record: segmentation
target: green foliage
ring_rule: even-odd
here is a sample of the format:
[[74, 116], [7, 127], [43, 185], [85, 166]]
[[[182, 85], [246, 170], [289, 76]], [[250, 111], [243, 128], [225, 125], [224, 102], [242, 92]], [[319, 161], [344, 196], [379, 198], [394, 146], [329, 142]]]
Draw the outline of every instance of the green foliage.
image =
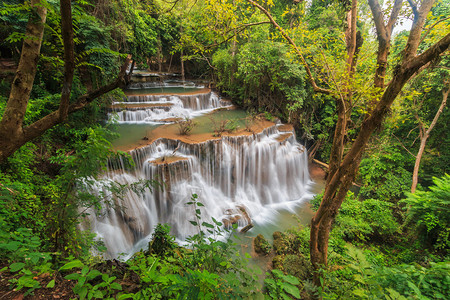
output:
[[342, 262], [345, 266], [339, 266], [330, 272], [324, 271], [325, 283], [324, 288], [320, 292], [322, 296], [327, 299], [337, 299], [341, 297], [348, 299], [446, 299], [449, 295], [449, 290], [450, 278], [448, 274], [450, 266], [448, 262], [436, 263], [431, 263], [427, 268], [416, 264], [406, 265], [407, 264], [389, 267], [385, 266], [379, 266], [370, 262], [367, 257], [360, 249], [347, 245], [345, 255]]
[[166, 224], [158, 224], [155, 228], [152, 237], [150, 244], [149, 242], [148, 253], [151, 254], [155, 254], [158, 256], [164, 256], [166, 252], [172, 251], [176, 246], [174, 237], [170, 235], [170, 226]]
[[402, 202], [406, 204], [407, 216], [405, 223], [407, 225], [413, 224], [417, 227], [418, 233], [425, 245], [434, 247], [435, 249], [448, 251], [450, 244], [449, 238], [450, 228], [450, 175], [446, 174], [441, 178], [433, 178], [434, 185], [430, 187], [430, 191], [416, 191], [414, 194], [408, 193], [406, 198]]
[[[188, 248], [176, 248], [172, 245], [165, 248], [165, 255], [161, 256], [138, 253], [128, 262], [133, 270], [138, 274], [142, 281], [141, 291], [132, 296], [138, 299], [143, 298], [156, 299], [177, 297], [179, 299], [205, 299], [228, 298], [231, 292], [235, 298], [254, 297], [261, 294], [256, 285], [257, 278], [253, 271], [247, 264], [247, 260], [242, 258], [235, 246], [229, 239], [222, 241], [218, 239], [230, 233], [222, 229], [223, 224], [213, 218], [211, 223], [202, 221], [201, 214], [202, 203], [198, 200], [198, 196], [194, 194], [188, 204], [192, 206], [194, 213], [194, 219], [190, 223], [198, 229], [198, 234], [188, 238]], [[164, 236], [164, 239], [173, 240], [173, 237], [168, 237], [168, 226], [160, 226], [158, 234], [154, 233], [154, 237]]]
[[[294, 299], [300, 299], [300, 291], [298, 287], [300, 283], [298, 279], [291, 275], [285, 275], [279, 270], [274, 269], [271, 273], [272, 277], [267, 277], [264, 281], [267, 292], [271, 299], [293, 299], [290, 297], [294, 297]], [[266, 275], [270, 275], [268, 272]]]
[[360, 197], [377, 199], [395, 202], [404, 197], [405, 192], [409, 191], [412, 180], [412, 174], [408, 169], [414, 164], [414, 159], [403, 151], [400, 144], [387, 140], [378, 142], [377, 148], [369, 152], [370, 154], [361, 161], [359, 173], [359, 177], [364, 184], [360, 191]]
[[0, 260], [7, 260], [9, 263], [9, 271], [17, 274], [10, 282], [19, 290], [26, 288], [25, 296], [31, 293], [36, 289], [41, 287], [39, 282], [34, 278], [40, 274], [50, 272], [52, 271], [50, 260], [51, 260], [51, 255], [47, 252], [41, 252], [42, 247], [40, 239], [32, 233], [31, 229], [23, 228], [19, 228], [15, 231], [7, 231], [3, 218], [0, 215]]
[[[66, 275], [64, 278], [70, 280], [76, 280], [77, 282], [73, 288], [74, 293], [78, 295], [82, 299], [114, 299], [112, 296], [122, 289], [122, 286], [116, 281], [116, 277], [91, 268], [79, 260], [75, 259], [70, 261], [62, 266], [58, 271], [67, 271], [75, 269], [81, 269], [80, 271]], [[100, 282], [94, 280], [97, 278], [101, 276]]]
[[388, 240], [391, 235], [398, 232], [398, 224], [394, 218], [391, 210], [392, 204], [388, 202], [374, 199], [369, 199], [361, 201], [357, 200], [351, 192], [342, 205], [336, 220], [336, 226], [332, 233], [335, 235], [346, 240], [357, 240], [364, 241], [371, 238], [380, 238], [383, 240]]
[[[399, 232], [399, 225], [396, 221], [393, 215], [392, 209], [394, 205], [386, 201], [372, 199], [358, 200], [352, 192], [349, 192], [342, 205], [336, 219], [331, 235], [337, 239], [329, 242], [331, 245], [342, 249], [343, 244], [342, 240], [349, 241], [356, 241], [367, 242], [371, 240], [379, 241], [381, 240], [388, 241], [394, 234]], [[322, 197], [321, 193], [312, 200], [312, 205], [314, 209], [318, 208]]]

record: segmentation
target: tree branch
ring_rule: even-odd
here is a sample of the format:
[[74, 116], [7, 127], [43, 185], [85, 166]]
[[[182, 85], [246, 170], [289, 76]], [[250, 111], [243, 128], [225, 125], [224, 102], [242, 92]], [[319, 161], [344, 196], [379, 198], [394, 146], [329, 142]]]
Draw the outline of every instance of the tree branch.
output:
[[415, 17], [412, 26], [405, 49], [404, 55], [406, 59], [416, 56], [420, 40], [421, 34], [426, 18], [434, 3], [434, 0], [424, 0], [418, 11], [417, 17]]
[[274, 27], [279, 30], [283, 37], [289, 42], [296, 52], [305, 68], [306, 71], [310, 82], [313, 87], [314, 91], [317, 92], [325, 94], [331, 94], [330, 90], [319, 87], [316, 83], [309, 67], [309, 66], [298, 48], [295, 43], [284, 30], [281, 26], [279, 26], [277, 22], [276, 22], [268, 11], [260, 5], [252, 0], [248, 0], [252, 5], [256, 7], [267, 16]]
[[425, 51], [424, 53], [409, 60], [404, 64], [405, 67], [416, 72], [419, 68], [423, 66], [446, 51], [447, 51], [450, 45], [450, 33], [449, 33], [435, 44]]
[[400, 11], [402, 7], [403, 0], [396, 0], [393, 7], [390, 18], [386, 27], [386, 30], [388, 31], [389, 37], [392, 33], [392, 31], [396, 22]]
[[[94, 100], [102, 95], [111, 91], [119, 87], [123, 87], [127, 85], [131, 76], [131, 72], [126, 76], [126, 70], [127, 70], [131, 60], [131, 56], [128, 56], [127, 60], [121, 68], [118, 77], [114, 81], [107, 85], [101, 87], [96, 90], [90, 92], [81, 96], [77, 99], [75, 103], [69, 105], [68, 110], [69, 114], [79, 110], [86, 106]], [[59, 117], [59, 109], [58, 109], [23, 129], [24, 139], [28, 141], [41, 135], [42, 133], [63, 121]], [[134, 65], [133, 61], [132, 68]]]
[[414, 15], [414, 19], [417, 19], [419, 14], [417, 8], [417, 4], [412, 0], [408, 0], [408, 4], [409, 3]]
[[246, 24], [243, 24], [235, 28], [231, 29], [226, 32], [225, 31], [225, 35], [232, 31], [234, 31], [236, 32], [224, 40], [219, 43], [216, 43], [208, 46], [206, 49], [209, 49], [220, 45], [227, 42], [234, 37], [239, 33], [246, 29], [247, 27], [260, 25], [263, 24], [269, 24], [272, 22], [267, 21], [264, 21], [260, 22]]
[[446, 20], [450, 19], [450, 17], [449, 17], [439, 20], [436, 22], [431, 26], [430, 27], [425, 34], [421, 39], [419, 43], [419, 45], [423, 42], [426, 37], [432, 29], [433, 28], [438, 24]]
[[385, 41], [389, 39], [387, 30], [384, 23], [384, 18], [381, 7], [378, 1], [379, 0], [368, 0], [368, 3], [371, 9], [374, 20], [374, 21], [376, 28], [377, 36], [379, 41]]

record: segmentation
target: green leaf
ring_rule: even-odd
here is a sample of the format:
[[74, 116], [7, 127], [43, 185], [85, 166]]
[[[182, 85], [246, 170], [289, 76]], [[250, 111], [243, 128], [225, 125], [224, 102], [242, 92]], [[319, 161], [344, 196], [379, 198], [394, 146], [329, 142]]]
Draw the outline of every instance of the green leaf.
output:
[[72, 280], [77, 280], [79, 279], [81, 275], [78, 273], [71, 273], [73, 274], [69, 274], [64, 277], [65, 279]]
[[93, 297], [98, 299], [102, 299], [104, 295], [103, 294], [101, 290], [97, 290], [93, 295]]
[[203, 221], [202, 226], [204, 226], [208, 228], [213, 228], [215, 227], [211, 224], [206, 222], [204, 222]]
[[100, 271], [96, 270], [91, 270], [87, 275], [87, 280], [91, 280], [97, 277], [98, 276], [102, 275], [102, 273]]
[[283, 272], [277, 269], [273, 269], [272, 272], [274, 276], [275, 274], [275, 278], [276, 277], [282, 278], [284, 276]]
[[286, 283], [282, 285], [284, 286], [283, 287], [284, 291], [297, 298], [300, 298], [300, 293], [299, 289], [296, 286]]
[[284, 277], [283, 275], [283, 280], [288, 283], [294, 285], [298, 285], [300, 284], [299, 280], [295, 277], [291, 275], [285, 275]]
[[11, 272], [16, 272], [22, 269], [25, 265], [25, 263], [14, 263], [10, 265], [10, 268]]
[[199, 224], [195, 221], [189, 221], [192, 225], [196, 226]]
[[81, 261], [77, 259], [78, 260], [74, 260], [67, 263], [60, 268], [59, 271], [65, 270], [69, 270], [75, 268], [80, 268], [84, 267], [84, 265]]
[[13, 241], [8, 243], [5, 245], [1, 247], [4, 248], [10, 251], [16, 251], [19, 247], [21, 244], [22, 243], [15, 241]]
[[117, 300], [120, 300], [129, 299], [133, 298], [133, 294], [123, 294], [118, 296], [117, 295]]
[[122, 290], [122, 286], [118, 283], [116, 282], [112, 282], [111, 284], [111, 288], [114, 289], [118, 290]]
[[366, 291], [362, 289], [356, 289], [352, 291], [352, 293], [358, 296], [363, 297], [367, 296]]
[[83, 286], [80, 290], [78, 294], [79, 295], [81, 300], [85, 299], [88, 292], [88, 290], [86, 286]]
[[47, 284], [46, 288], [53, 288], [55, 285], [55, 280], [54, 279], [52, 280]]

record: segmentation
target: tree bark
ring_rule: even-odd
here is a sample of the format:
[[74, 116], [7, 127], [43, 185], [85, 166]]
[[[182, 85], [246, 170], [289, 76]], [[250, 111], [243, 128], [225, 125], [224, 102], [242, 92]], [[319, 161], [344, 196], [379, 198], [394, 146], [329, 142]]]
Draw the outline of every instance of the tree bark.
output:
[[[421, 67], [444, 52], [450, 46], [450, 33], [418, 57], [412, 54], [404, 58], [395, 69], [393, 79], [381, 95], [380, 100], [374, 103], [374, 108], [366, 115], [361, 127], [360, 131], [350, 149], [328, 179], [321, 205], [311, 221], [310, 249], [311, 261], [316, 271], [327, 264], [327, 255], [329, 235], [333, 221], [356, 175], [363, 153], [371, 135], [381, 124], [391, 105], [406, 83], [413, 74], [419, 71]], [[396, 11], [397, 0], [394, 6], [387, 28], [381, 23], [382, 19], [381, 9], [377, 1], [368, 0], [374, 15], [378, 36], [382, 35], [382, 31], [387, 31], [389, 40], [378, 41], [383, 44], [378, 48], [387, 49], [390, 43], [390, 34], [397, 15]], [[378, 55], [377, 60], [378, 67], [376, 73], [380, 75], [386, 72], [379, 66], [383, 65], [384, 58], [389, 54], [386, 50], [382, 56]], [[426, 16], [431, 6], [426, 0], [420, 9], [420, 14]], [[408, 47], [418, 49], [414, 44], [419, 42], [416, 36], [409, 36]], [[315, 285], [320, 286], [319, 272], [315, 272], [313, 281]], [[382, 89], [383, 76], [375, 80], [374, 85]], [[420, 36], [421, 30], [415, 30], [412, 34]], [[417, 22], [421, 23], [422, 29], [424, 19], [418, 17]], [[413, 28], [418, 28], [418, 24], [413, 24]], [[334, 148], [338, 144], [333, 144]]]
[[[392, 79], [385, 88], [384, 81], [386, 74], [386, 64], [389, 53], [391, 34], [402, 5], [402, 0], [396, 0], [389, 19], [387, 25], [384, 24], [384, 16], [377, 0], [369, 0], [376, 27], [379, 44], [377, 58], [377, 67], [375, 74], [374, 86], [380, 89], [380, 96], [374, 99], [372, 107], [366, 115], [359, 132], [349, 151], [344, 155], [344, 139], [346, 127], [346, 112], [350, 113], [350, 107], [351, 91], [337, 100], [338, 120], [335, 131], [330, 162], [330, 170], [321, 204], [311, 221], [310, 250], [311, 261], [316, 272], [313, 280], [315, 285], [320, 286], [319, 268], [327, 265], [327, 255], [329, 235], [333, 221], [357, 173], [363, 153], [371, 135], [381, 124], [391, 105], [409, 79], [416, 73], [420, 72], [422, 67], [447, 50], [450, 44], [450, 33], [420, 55], [416, 56], [417, 49], [420, 42], [420, 37], [425, 18], [432, 6], [432, 1], [425, 0], [418, 11], [418, 16], [414, 20], [406, 48], [406, 54], [394, 70]], [[294, 49], [305, 68], [309, 80], [315, 92], [327, 94], [336, 94], [332, 91], [319, 87], [316, 83], [309, 67], [299, 49], [294, 42], [276, 22], [268, 11], [253, 0], [247, 0], [266, 15], [275, 28], [279, 30], [283, 36]], [[353, 46], [355, 33], [349, 28], [347, 49], [348, 55], [348, 79], [352, 79], [352, 66], [356, 64], [357, 47]], [[352, 4], [351, 14], [356, 14], [356, 0]], [[349, 27], [353, 25], [356, 18], [350, 17]]]
[[74, 61], [74, 53], [73, 30], [71, 8], [71, 0], [60, 0], [61, 14], [61, 31], [63, 39], [64, 53], [64, 80], [61, 95], [59, 108], [55, 111], [26, 127], [22, 127], [37, 67], [42, 42], [47, 11], [45, 5], [41, 4], [39, 0], [31, 0], [32, 11], [27, 26], [18, 68], [12, 86], [11, 91], [4, 114], [0, 123], [0, 163], [6, 159], [27, 142], [41, 135], [50, 128], [64, 121], [68, 114], [81, 109], [100, 96], [118, 87], [125, 86], [130, 79], [131, 71], [126, 77], [126, 73], [131, 57], [127, 59], [120, 72], [118, 78], [109, 84], [88, 93], [78, 98], [74, 103], [70, 105], [70, 98], [75, 66]]
[[416, 157], [412, 180], [411, 193], [415, 193], [416, 188], [418, 183], [418, 174], [420, 166], [421, 159], [426, 145], [427, 140], [432, 130], [435, 126], [438, 120], [446, 105], [447, 100], [450, 90], [449, 86], [447, 89], [442, 89], [443, 98], [439, 108], [435, 115], [431, 124], [429, 128], [425, 131], [422, 124], [420, 125], [420, 129], [422, 133], [420, 146]]
[[[47, 8], [41, 4], [40, 0], [31, 0], [31, 10], [25, 33], [19, 64], [12, 84], [10, 94], [3, 117], [0, 123], [0, 131], [1, 143], [6, 145], [10, 148], [16, 137], [22, 135], [22, 125], [27, 106], [37, 69], [37, 64], [39, 59], [40, 51], [44, 30], [44, 26], [47, 14]], [[0, 147], [0, 158], [5, 151], [4, 147]]]

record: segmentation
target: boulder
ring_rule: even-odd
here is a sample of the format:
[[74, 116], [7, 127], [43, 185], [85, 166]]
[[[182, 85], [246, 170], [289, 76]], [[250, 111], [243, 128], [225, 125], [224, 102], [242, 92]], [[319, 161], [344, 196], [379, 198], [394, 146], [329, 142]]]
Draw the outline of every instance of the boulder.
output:
[[253, 241], [254, 249], [257, 254], [264, 255], [268, 255], [270, 252], [272, 248], [270, 244], [264, 237], [262, 234], [258, 234], [254, 240]]

